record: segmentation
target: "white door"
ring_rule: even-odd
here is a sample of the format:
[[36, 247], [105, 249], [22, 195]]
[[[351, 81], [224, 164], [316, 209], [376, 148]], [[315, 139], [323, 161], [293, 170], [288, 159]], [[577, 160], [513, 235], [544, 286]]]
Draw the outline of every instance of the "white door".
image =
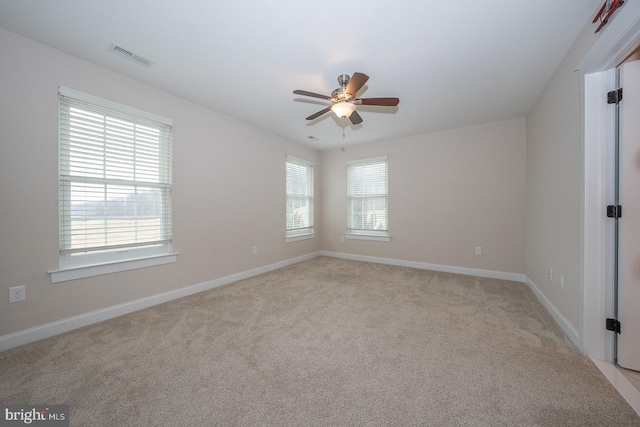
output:
[[620, 81], [623, 93], [620, 110], [619, 192], [619, 197], [622, 208], [622, 215], [619, 220], [618, 287], [618, 319], [621, 325], [618, 337], [617, 359], [619, 365], [625, 368], [640, 371], [640, 60], [622, 64], [620, 71]]

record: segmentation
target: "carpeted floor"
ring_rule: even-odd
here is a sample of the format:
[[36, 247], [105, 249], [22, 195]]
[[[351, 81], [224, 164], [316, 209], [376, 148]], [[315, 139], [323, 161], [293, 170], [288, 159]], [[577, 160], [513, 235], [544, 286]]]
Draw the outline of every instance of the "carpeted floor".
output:
[[73, 426], [423, 426], [640, 426], [640, 419], [592, 363], [575, 349], [525, 285], [520, 283], [320, 257], [286, 268], [0, 353], [0, 403], [69, 403]]

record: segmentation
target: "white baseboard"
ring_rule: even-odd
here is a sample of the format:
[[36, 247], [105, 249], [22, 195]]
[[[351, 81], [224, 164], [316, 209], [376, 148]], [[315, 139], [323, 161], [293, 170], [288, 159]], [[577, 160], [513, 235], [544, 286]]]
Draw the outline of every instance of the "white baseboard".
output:
[[9, 334], [0, 337], [0, 352], [76, 329], [156, 305], [245, 279], [314, 258], [321, 255], [330, 257], [430, 270], [467, 275], [513, 281], [526, 283], [574, 344], [579, 347], [579, 335], [576, 329], [571, 324], [524, 274], [451, 266], [393, 259], [327, 251], [319, 251], [216, 279], [136, 300], [79, 315]]
[[541, 303], [572, 342], [580, 351], [583, 351], [580, 341], [580, 336], [578, 331], [569, 320], [565, 317], [561, 313], [542, 292], [526, 275], [526, 280], [525, 282], [537, 298]]
[[79, 315], [9, 334], [0, 337], [0, 352], [26, 344], [47, 338], [76, 329], [166, 302], [201, 292], [255, 276], [320, 256], [320, 251], [304, 255], [220, 278], [170, 291]]
[[521, 282], [525, 282], [525, 275], [516, 273], [487, 270], [452, 266], [419, 262], [385, 258], [327, 251], [321, 251], [319, 255], [338, 258], [375, 263], [398, 266], [429, 270], [482, 277]]

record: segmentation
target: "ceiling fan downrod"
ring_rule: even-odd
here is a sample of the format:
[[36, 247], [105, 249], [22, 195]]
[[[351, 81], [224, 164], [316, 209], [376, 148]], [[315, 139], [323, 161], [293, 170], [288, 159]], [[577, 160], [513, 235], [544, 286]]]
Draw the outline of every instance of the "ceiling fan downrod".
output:
[[343, 90], [346, 90], [346, 88], [350, 80], [350, 76], [347, 74], [340, 74], [337, 79], [340, 86]]
[[348, 94], [346, 91], [349, 82], [351, 78], [348, 74], [340, 74], [337, 79], [340, 87], [336, 89], [332, 92], [332, 98], [334, 98], [336, 102], [349, 101], [353, 96], [353, 94]]

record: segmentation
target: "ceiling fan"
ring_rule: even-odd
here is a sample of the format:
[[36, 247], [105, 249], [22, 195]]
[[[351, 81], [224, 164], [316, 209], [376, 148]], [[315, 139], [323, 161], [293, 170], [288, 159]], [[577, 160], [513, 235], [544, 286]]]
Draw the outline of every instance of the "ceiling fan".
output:
[[397, 106], [399, 103], [399, 98], [355, 98], [356, 94], [363, 86], [370, 77], [362, 73], [356, 72], [351, 77], [345, 73], [338, 76], [338, 82], [340, 87], [334, 90], [330, 96], [324, 95], [302, 90], [293, 90], [294, 94], [329, 100], [333, 104], [317, 112], [306, 118], [306, 120], [313, 120], [332, 110], [339, 118], [349, 118], [352, 124], [356, 125], [362, 123], [363, 120], [356, 110], [357, 105], [384, 106]]

